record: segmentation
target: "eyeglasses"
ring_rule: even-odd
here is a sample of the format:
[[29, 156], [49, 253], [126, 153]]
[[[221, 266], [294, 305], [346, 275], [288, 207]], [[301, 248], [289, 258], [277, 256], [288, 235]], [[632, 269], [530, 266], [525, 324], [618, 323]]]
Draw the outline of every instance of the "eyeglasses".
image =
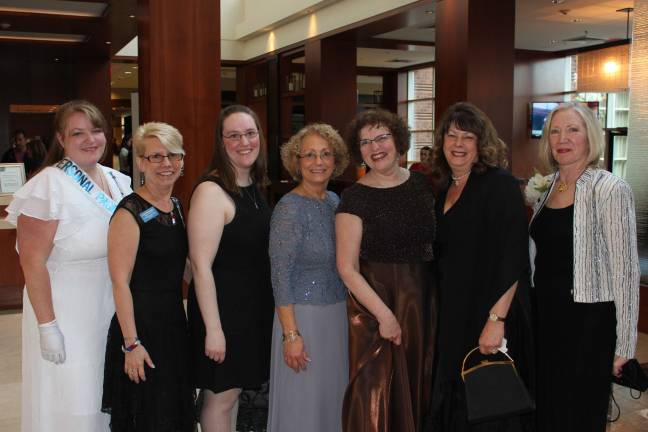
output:
[[313, 151], [307, 153], [302, 155], [298, 154], [298, 158], [307, 160], [309, 162], [314, 162], [319, 157], [323, 161], [329, 161], [333, 159], [335, 155], [332, 151], [324, 150], [323, 152], [317, 153]]
[[387, 133], [385, 134], [379, 135], [372, 139], [363, 139], [359, 140], [359, 144], [360, 146], [364, 146], [376, 142], [374, 143], [380, 144], [386, 142], [392, 135], [391, 133]]
[[257, 130], [249, 130], [249, 131], [242, 133], [235, 132], [228, 135], [223, 135], [223, 139], [224, 138], [228, 140], [240, 142], [244, 136], [245, 137], [246, 137], [248, 141], [249, 141], [255, 138], [260, 134]]
[[142, 158], [147, 160], [151, 163], [162, 163], [166, 157], [170, 162], [178, 162], [184, 160], [184, 154], [180, 153], [170, 153], [167, 155], [157, 153], [147, 156], [142, 156]]

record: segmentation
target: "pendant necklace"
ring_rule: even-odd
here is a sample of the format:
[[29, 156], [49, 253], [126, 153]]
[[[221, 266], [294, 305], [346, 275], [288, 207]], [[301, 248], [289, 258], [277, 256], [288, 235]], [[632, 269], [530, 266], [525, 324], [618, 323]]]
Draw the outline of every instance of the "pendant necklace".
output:
[[469, 170], [469, 171], [462, 175], [458, 176], [451, 175], [452, 180], [455, 185], [455, 186], [459, 186], [460, 181], [464, 178], [468, 176], [471, 172], [471, 170]]
[[565, 192], [568, 188], [568, 186], [566, 182], [562, 180], [561, 180], [558, 182], [557, 189], [558, 192]]
[[255, 186], [252, 190], [252, 194], [249, 193], [245, 187], [242, 189], [247, 196], [254, 205], [254, 206], [258, 211], [259, 207], [256, 198], [256, 190]]

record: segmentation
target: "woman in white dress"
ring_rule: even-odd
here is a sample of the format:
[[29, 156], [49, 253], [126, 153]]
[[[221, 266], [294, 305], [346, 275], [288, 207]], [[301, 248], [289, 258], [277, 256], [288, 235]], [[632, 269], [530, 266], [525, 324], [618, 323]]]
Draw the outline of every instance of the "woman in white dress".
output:
[[131, 192], [129, 177], [98, 163], [105, 154], [107, 124], [99, 109], [85, 101], [73, 101], [60, 106], [55, 117], [55, 140], [44, 164], [45, 168], [15, 193], [13, 201], [7, 209], [7, 220], [17, 226], [17, 248], [26, 283], [23, 301], [22, 346], [22, 432], [56, 432], [60, 431], [93, 432], [108, 430], [109, 416], [101, 412], [102, 383], [106, 337], [110, 320], [115, 310], [107, 262], [107, 232], [109, 220], [118, 202]]

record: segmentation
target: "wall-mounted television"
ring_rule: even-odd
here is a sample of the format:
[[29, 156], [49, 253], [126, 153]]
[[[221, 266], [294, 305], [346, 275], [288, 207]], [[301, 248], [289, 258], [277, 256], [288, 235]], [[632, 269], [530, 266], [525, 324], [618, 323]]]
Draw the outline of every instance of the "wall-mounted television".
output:
[[531, 138], [539, 138], [542, 136], [542, 132], [546, 118], [551, 111], [558, 106], [561, 102], [531, 102], [530, 107], [530, 122]]
[[[531, 138], [541, 138], [544, 125], [548, 114], [555, 108], [563, 102], [531, 102], [530, 107], [530, 122]], [[597, 118], [599, 117], [599, 101], [588, 101], [586, 102], [580, 102], [592, 110]]]

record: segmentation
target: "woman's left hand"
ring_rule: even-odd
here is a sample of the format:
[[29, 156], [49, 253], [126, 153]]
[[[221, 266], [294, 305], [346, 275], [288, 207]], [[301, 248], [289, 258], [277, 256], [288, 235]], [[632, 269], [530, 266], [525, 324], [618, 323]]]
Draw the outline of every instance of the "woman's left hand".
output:
[[500, 322], [487, 321], [483, 329], [479, 339], [479, 349], [482, 354], [486, 355], [491, 354], [495, 354], [500, 347], [501, 347], [505, 331], [504, 330], [504, 323]]
[[621, 376], [623, 366], [628, 362], [628, 359], [626, 358], [615, 355], [613, 365], [613, 370], [612, 372], [614, 376], [619, 377]]

